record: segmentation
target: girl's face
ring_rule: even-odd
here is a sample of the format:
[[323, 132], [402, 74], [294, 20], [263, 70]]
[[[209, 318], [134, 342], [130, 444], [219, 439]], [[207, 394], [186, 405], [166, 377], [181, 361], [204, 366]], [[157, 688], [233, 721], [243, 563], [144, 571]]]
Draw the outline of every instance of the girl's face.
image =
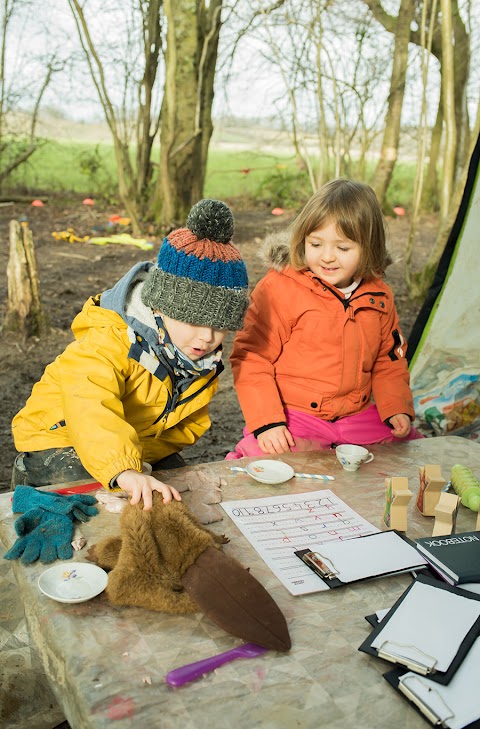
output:
[[326, 225], [311, 232], [305, 239], [305, 259], [310, 270], [325, 282], [338, 288], [346, 288], [353, 283], [360, 263], [361, 249], [359, 244], [346, 238], [338, 231], [333, 223]]
[[170, 337], [175, 346], [191, 360], [196, 361], [217, 349], [225, 337], [227, 332], [207, 326], [190, 324], [174, 319], [162, 314], [163, 321]]

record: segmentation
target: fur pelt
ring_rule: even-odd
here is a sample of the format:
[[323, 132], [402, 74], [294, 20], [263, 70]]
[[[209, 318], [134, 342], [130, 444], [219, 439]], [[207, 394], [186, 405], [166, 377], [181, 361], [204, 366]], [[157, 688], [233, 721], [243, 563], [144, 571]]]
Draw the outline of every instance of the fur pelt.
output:
[[144, 608], [172, 613], [194, 612], [199, 609], [183, 588], [181, 577], [207, 547], [217, 547], [228, 540], [222, 536], [215, 535], [202, 527], [184, 503], [173, 501], [164, 505], [161, 494], [153, 492], [153, 509], [144, 512], [141, 504], [133, 506], [129, 504], [124, 510], [120, 518], [121, 535], [104, 539], [90, 549], [87, 555], [89, 559], [110, 572], [106, 592], [111, 603], [118, 605], [140, 606]]
[[201, 525], [184, 503], [175, 501], [163, 505], [162, 495], [154, 491], [152, 510], [144, 511], [141, 505], [127, 505], [120, 518], [121, 535], [104, 539], [89, 550], [87, 557], [103, 568], [110, 570], [106, 592], [109, 599], [114, 605], [133, 606], [171, 613], [186, 613], [201, 610], [212, 620], [232, 634], [275, 650], [289, 650], [291, 643], [285, 618], [273, 599], [261, 584], [235, 560], [223, 554], [218, 547], [228, 541], [224, 536], [215, 535]]

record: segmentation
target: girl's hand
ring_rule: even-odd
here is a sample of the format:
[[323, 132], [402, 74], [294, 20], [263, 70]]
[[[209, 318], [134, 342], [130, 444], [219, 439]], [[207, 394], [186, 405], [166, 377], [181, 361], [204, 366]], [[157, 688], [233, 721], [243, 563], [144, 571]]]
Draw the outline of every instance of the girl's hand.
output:
[[152, 476], [132, 470], [126, 470], [118, 475], [116, 480], [118, 485], [125, 491], [131, 495], [130, 503], [134, 505], [138, 503], [143, 499], [144, 505], [144, 510], [150, 510], [152, 507], [152, 491], [159, 491], [163, 496], [163, 503], [170, 503], [173, 497], [176, 501], [181, 501], [181, 495], [176, 489], [158, 480]]
[[400, 438], [404, 438], [408, 436], [410, 432], [411, 428], [411, 421], [408, 415], [402, 413], [393, 416], [388, 420], [392, 426], [392, 432], [394, 436]]
[[262, 451], [267, 454], [279, 454], [289, 452], [295, 445], [294, 439], [287, 427], [282, 425], [271, 428], [258, 435], [257, 440], [259, 446]]

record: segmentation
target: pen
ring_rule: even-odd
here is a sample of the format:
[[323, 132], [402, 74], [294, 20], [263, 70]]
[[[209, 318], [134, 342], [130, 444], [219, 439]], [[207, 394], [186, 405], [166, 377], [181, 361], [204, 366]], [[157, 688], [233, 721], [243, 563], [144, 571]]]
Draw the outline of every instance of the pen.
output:
[[[315, 479], [323, 481], [331, 481], [335, 480], [335, 477], [328, 475], [302, 473], [295, 472], [294, 476], [300, 478]], [[240, 472], [247, 472], [246, 468], [232, 466], [229, 470]]]

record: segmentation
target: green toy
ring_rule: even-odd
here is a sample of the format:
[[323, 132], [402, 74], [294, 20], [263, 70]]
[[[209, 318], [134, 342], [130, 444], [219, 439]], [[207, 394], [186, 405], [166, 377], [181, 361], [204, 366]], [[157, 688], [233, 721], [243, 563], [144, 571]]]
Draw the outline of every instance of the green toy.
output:
[[477, 513], [480, 507], [480, 482], [469, 468], [459, 464], [455, 464], [451, 470], [451, 481], [453, 488], [457, 495], [461, 497], [461, 503], [468, 508]]

